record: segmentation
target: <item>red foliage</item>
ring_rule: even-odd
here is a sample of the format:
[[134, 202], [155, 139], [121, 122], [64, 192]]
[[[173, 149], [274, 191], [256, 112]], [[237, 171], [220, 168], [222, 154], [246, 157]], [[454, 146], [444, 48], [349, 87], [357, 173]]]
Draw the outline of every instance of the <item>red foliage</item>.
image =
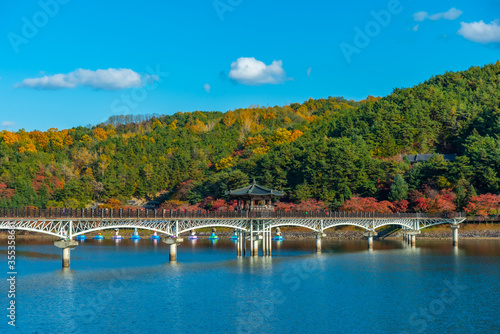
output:
[[46, 178], [44, 174], [44, 170], [40, 171], [35, 175], [35, 179], [32, 182], [32, 186], [35, 191], [38, 192], [44, 183]]
[[488, 193], [483, 195], [477, 196], [472, 197], [467, 205], [464, 209], [466, 213], [475, 215], [480, 216], [485, 218], [492, 214], [498, 214], [500, 207], [500, 195], [496, 195]]
[[360, 197], [353, 197], [349, 200], [345, 201], [344, 205], [340, 209], [340, 211], [357, 212], [377, 212], [382, 213], [393, 212], [393, 206], [391, 202], [387, 201], [378, 202], [375, 198], [369, 197], [364, 198]]
[[310, 200], [303, 201], [296, 205], [294, 210], [301, 211], [321, 211], [327, 209], [327, 205], [324, 202], [315, 200], [316, 199], [308, 199]]
[[2, 182], [0, 184], [0, 198], [11, 199], [16, 193], [15, 189], [12, 189], [8, 188], [6, 183]]
[[425, 197], [418, 197], [413, 200], [413, 206], [416, 212], [439, 213], [447, 213], [452, 212], [456, 210], [456, 206], [454, 203], [455, 198], [455, 194], [449, 189], [444, 189], [438, 192], [428, 187], [424, 192], [428, 195]]
[[393, 212], [406, 212], [408, 211], [409, 203], [407, 200], [402, 200], [400, 201], [396, 201], [392, 203], [393, 208]]
[[427, 212], [429, 205], [429, 200], [424, 197], [419, 197], [414, 200], [413, 203], [414, 210], [417, 212]]
[[292, 211], [296, 210], [296, 208], [295, 204], [291, 203], [279, 202], [275, 204], [275, 211]]
[[214, 211], [221, 211], [227, 209], [227, 205], [228, 206], [225, 200], [221, 199], [217, 199], [216, 201], [212, 202], [212, 206], [211, 210]]

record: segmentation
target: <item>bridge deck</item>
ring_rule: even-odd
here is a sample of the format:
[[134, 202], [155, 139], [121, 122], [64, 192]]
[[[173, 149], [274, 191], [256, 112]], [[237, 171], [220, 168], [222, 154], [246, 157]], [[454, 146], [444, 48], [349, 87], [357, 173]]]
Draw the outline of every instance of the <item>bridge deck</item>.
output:
[[286, 218], [305, 219], [317, 218], [322, 219], [411, 219], [419, 220], [434, 219], [444, 218], [445, 219], [465, 219], [466, 215], [461, 212], [455, 212], [435, 214], [421, 213], [385, 213], [363, 212], [307, 211], [283, 211], [261, 212], [237, 211], [208, 211], [204, 210], [194, 211], [175, 210], [127, 209], [86, 209], [64, 208], [38, 209], [39, 208], [11, 209], [0, 208], [0, 218], [37, 219], [89, 220], [96, 219], [187, 219], [278, 219]]

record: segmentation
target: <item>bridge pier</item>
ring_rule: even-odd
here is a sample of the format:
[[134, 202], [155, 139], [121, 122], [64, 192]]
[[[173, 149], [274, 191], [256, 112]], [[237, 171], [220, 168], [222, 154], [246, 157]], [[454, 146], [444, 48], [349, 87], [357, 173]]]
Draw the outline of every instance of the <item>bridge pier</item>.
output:
[[368, 249], [373, 249], [373, 237], [375, 237], [379, 234], [377, 232], [373, 231], [368, 231], [364, 233], [364, 235], [367, 239], [368, 243]]
[[264, 257], [267, 256], [267, 228], [265, 228], [263, 229], [262, 240], [262, 254]]
[[59, 248], [63, 249], [62, 262], [62, 267], [65, 268], [69, 268], [70, 266], [70, 251], [75, 248], [78, 244], [78, 242], [74, 240], [68, 239], [62, 239], [55, 242], [54, 243], [55, 246]]
[[461, 225], [455, 224], [450, 225], [450, 227], [452, 230], [453, 246], [458, 246], [458, 230], [460, 226]]
[[253, 242], [254, 243], [253, 252], [255, 252], [251, 255], [257, 257], [259, 256], [259, 236], [256, 236], [256, 237]]
[[177, 262], [177, 244], [181, 243], [184, 239], [177, 237], [168, 237], [162, 239], [164, 243], [168, 244], [170, 246], [169, 253], [169, 262], [173, 263]]
[[237, 234], [237, 257], [240, 257], [241, 255], [241, 231], [238, 231]]
[[243, 244], [243, 257], [245, 257], [246, 256], [247, 248], [246, 236], [246, 232], [243, 232], [242, 242]]
[[320, 232], [316, 232], [314, 233], [316, 240], [316, 253], [321, 253], [322, 251], [322, 237], [324, 237], [327, 235], [324, 233]]
[[411, 231], [407, 232], [408, 238], [408, 244], [415, 248], [416, 245], [416, 235], [421, 233], [419, 232], [421, 231], [416, 230], [418, 231]]
[[271, 228], [269, 228], [268, 235], [268, 256], [272, 256], [272, 235]]

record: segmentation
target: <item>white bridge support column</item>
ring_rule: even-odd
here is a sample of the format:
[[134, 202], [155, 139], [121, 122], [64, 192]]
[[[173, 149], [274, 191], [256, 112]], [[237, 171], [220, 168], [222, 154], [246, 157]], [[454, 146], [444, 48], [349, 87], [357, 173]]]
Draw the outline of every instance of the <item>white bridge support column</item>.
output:
[[70, 266], [70, 251], [75, 248], [78, 244], [78, 242], [74, 240], [68, 239], [62, 239], [55, 242], [54, 241], [54, 245], [59, 248], [63, 249], [62, 260], [62, 267], [65, 268], [69, 268]]
[[272, 256], [272, 229], [273, 228], [269, 227], [268, 234], [268, 256]]
[[253, 224], [253, 220], [251, 220], [250, 225], [250, 256], [253, 257], [254, 255], [254, 235]]
[[169, 261], [172, 262], [177, 262], [177, 244], [175, 243], [171, 243], [169, 247], [170, 248], [169, 253]]
[[327, 234], [320, 232], [314, 232], [315, 237], [316, 241], [316, 253], [318, 253], [318, 254], [322, 252], [322, 238], [327, 236], [325, 235]]
[[246, 232], [243, 232], [242, 240], [243, 246], [243, 257], [245, 257], [246, 256], [247, 248], [246, 236]]
[[177, 244], [182, 243], [183, 239], [179, 237], [169, 237], [161, 239], [163, 242], [169, 245], [169, 262], [174, 263], [178, 262], [177, 261]]
[[264, 257], [267, 256], [267, 227], [263, 226], [262, 232], [263, 230], [262, 237], [263, 237], [262, 242], [262, 254]]
[[243, 255], [243, 232], [240, 230], [238, 230], [237, 235], [238, 239], [237, 240], [237, 256], [240, 257]]
[[69, 268], [70, 266], [70, 248], [63, 248], [62, 265], [63, 268]]
[[453, 224], [450, 226], [452, 230], [453, 246], [458, 246], [458, 230], [460, 226], [459, 224]]
[[373, 238], [377, 236], [379, 234], [375, 231], [368, 231], [364, 233], [364, 235], [367, 239], [368, 245], [368, 249], [372, 250], [373, 248]]

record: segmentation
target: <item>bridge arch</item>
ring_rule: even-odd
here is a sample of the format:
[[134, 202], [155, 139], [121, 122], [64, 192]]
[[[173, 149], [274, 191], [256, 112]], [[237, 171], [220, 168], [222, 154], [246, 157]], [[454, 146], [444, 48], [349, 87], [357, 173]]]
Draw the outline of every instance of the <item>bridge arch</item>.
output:
[[363, 224], [353, 223], [343, 222], [341, 223], [329, 225], [323, 227], [323, 231], [324, 231], [331, 228], [342, 226], [354, 226], [362, 228], [365, 230], [372, 230], [366, 226], [362, 225]]
[[17, 231], [21, 230], [22, 231], [27, 231], [32, 232], [49, 235], [57, 237], [62, 237], [61, 235], [53, 232], [42, 230], [28, 228], [22, 227], [17, 227], [13, 230]]
[[132, 229], [136, 228], [141, 229], [148, 230], [156, 232], [170, 236], [174, 236], [174, 235], [163, 230], [151, 227], [139, 225], [135, 226], [127, 225], [123, 225], [117, 224], [117, 225], [97, 227], [82, 231], [78, 232], [72, 234], [72, 236], [76, 236], [93, 232], [98, 231], [110, 229]]
[[271, 224], [270, 227], [271, 229], [279, 227], [288, 226], [292, 226], [303, 227], [311, 230], [315, 232], [319, 232], [318, 230], [310, 226], [303, 223], [284, 222], [278, 222], [280, 223]]
[[243, 231], [248, 231], [248, 229], [246, 229], [240, 226], [236, 225], [219, 223], [214, 223], [212, 224], [208, 224], [197, 226], [191, 226], [188, 228], [180, 229], [179, 234], [191, 231], [192, 230], [196, 230], [204, 228], [212, 228], [223, 227], [237, 229]]

